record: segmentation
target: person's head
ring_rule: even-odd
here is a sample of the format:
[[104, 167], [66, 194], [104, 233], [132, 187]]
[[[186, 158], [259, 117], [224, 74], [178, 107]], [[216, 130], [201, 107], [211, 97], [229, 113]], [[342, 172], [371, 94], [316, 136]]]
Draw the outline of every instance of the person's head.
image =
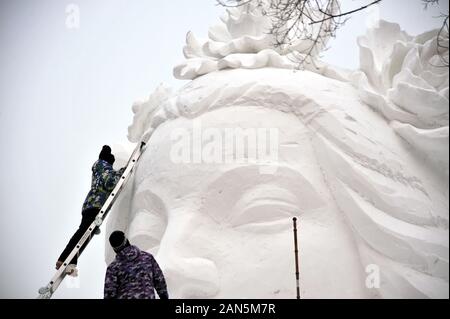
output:
[[114, 156], [111, 152], [111, 150], [110, 146], [106, 145], [104, 145], [99, 155], [99, 159], [103, 160], [107, 162], [112, 165], [113, 165], [115, 161], [115, 157]]
[[129, 246], [130, 246], [130, 244], [124, 233], [121, 231], [115, 231], [109, 236], [109, 241], [113, 249], [116, 253], [118, 253], [125, 248]]
[[[420, 246], [421, 240], [408, 229], [419, 229], [413, 225], [434, 225], [430, 212], [444, 214], [444, 209], [434, 207], [426, 192], [439, 195], [423, 184], [425, 174], [410, 158], [408, 146], [401, 142], [384, 119], [360, 102], [356, 91], [350, 84], [329, 79], [306, 72], [292, 72], [279, 69], [229, 70], [200, 77], [185, 87], [153, 116], [154, 132], [136, 170], [132, 194], [116, 203], [115, 223], [126, 229], [130, 241], [141, 249], [153, 253], [163, 271], [172, 295], [178, 298], [295, 298], [294, 253], [292, 227], [292, 217], [298, 217], [298, 237], [302, 295], [306, 298], [362, 298], [375, 294], [376, 290], [366, 284], [367, 268], [378, 266], [381, 280], [379, 291], [386, 296], [412, 296], [420, 293], [403, 269], [421, 269], [437, 273], [440, 269], [427, 266], [427, 256], [439, 256], [438, 266], [444, 263], [438, 240]], [[436, 234], [423, 233], [424, 238], [435, 238]], [[268, 147], [273, 154], [265, 164]], [[411, 280], [427, 278], [424, 272]]]
[[[349, 229], [340, 215], [323, 179], [321, 169], [315, 153], [313, 133], [294, 113], [277, 110], [279, 98], [271, 100], [271, 91], [265, 91], [269, 85], [279, 92], [276, 82], [265, 77], [263, 84], [253, 85], [251, 105], [241, 105], [241, 100], [231, 103], [234, 92], [222, 83], [216, 87], [225, 93], [220, 96], [228, 106], [215, 108], [211, 101], [192, 98], [195, 89], [182, 91], [187, 101], [197, 101], [205, 110], [188, 103], [186, 109], [197, 111], [196, 116], [181, 116], [170, 120], [157, 128], [149, 141], [150, 146], [142, 156], [131, 200], [129, 222], [125, 227], [130, 241], [141, 249], [153, 254], [163, 270], [173, 296], [180, 298], [230, 298], [287, 298], [295, 296], [295, 276], [288, 275], [296, 269], [293, 263], [292, 217], [299, 217], [299, 241], [301, 245], [301, 267], [303, 275], [302, 283], [307, 297], [365, 297], [364, 277]], [[209, 93], [209, 87], [217, 85], [208, 83], [207, 77], [196, 80], [200, 95]], [[309, 84], [306, 89], [322, 86], [321, 79], [307, 78]], [[202, 147], [196, 146], [198, 134], [203, 136]], [[299, 102], [295, 100], [281, 104], [297, 106]], [[291, 73], [279, 71], [284, 78], [289, 77]], [[231, 135], [234, 143], [226, 142]], [[314, 291], [311, 287], [324, 287]], [[343, 252], [336, 258], [336, 251]], [[189, 154], [185, 160], [182, 154]]]
[[[246, 107], [230, 107], [207, 112], [195, 119], [203, 126], [202, 134], [207, 134], [212, 128], [224, 133], [227, 128], [250, 130], [267, 127], [279, 130], [278, 140], [280, 144], [298, 143], [296, 147], [281, 149], [276, 171], [265, 173], [264, 168], [271, 168], [257, 163], [246, 163], [231, 145], [223, 145], [223, 153], [233, 155], [237, 160], [226, 163], [174, 163], [170, 151], [176, 148], [176, 143], [169, 140], [171, 132], [181, 128], [186, 130], [188, 136], [195, 136], [193, 119], [177, 119], [159, 128], [152, 137], [151, 145], [158, 149], [157, 154], [149, 148], [142, 156], [131, 206], [131, 215], [128, 234], [131, 241], [140, 248], [155, 255], [163, 270], [172, 294], [178, 298], [228, 298], [233, 295], [239, 298], [287, 298], [295, 295], [295, 278], [286, 274], [293, 271], [292, 217], [299, 217], [303, 283], [307, 288], [315, 281], [319, 287], [325, 287], [336, 267], [341, 270], [333, 285], [328, 285], [329, 293], [324, 290], [308, 296], [336, 296], [338, 287], [345, 285], [350, 292], [342, 295], [353, 297], [362, 295], [361, 274], [357, 266], [358, 258], [356, 250], [352, 250], [352, 242], [346, 235], [348, 230], [338, 216], [338, 212], [328, 201], [330, 197], [320, 177], [320, 171], [308, 138], [308, 131], [296, 117], [275, 110]], [[346, 258], [340, 258], [333, 263], [327, 262], [340, 250], [345, 251]], [[248, 153], [258, 153], [257, 145], [249, 145]], [[203, 155], [208, 144], [204, 144]]]

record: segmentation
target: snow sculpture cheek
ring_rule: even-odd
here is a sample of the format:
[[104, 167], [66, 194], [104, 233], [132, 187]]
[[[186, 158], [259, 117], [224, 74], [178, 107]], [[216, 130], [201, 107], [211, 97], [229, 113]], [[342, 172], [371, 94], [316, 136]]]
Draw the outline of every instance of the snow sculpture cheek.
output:
[[131, 222], [129, 226], [130, 241], [145, 251], [153, 251], [158, 249], [159, 243], [164, 234], [167, 224], [167, 210], [160, 198], [150, 191], [148, 189], [134, 194], [133, 200]]

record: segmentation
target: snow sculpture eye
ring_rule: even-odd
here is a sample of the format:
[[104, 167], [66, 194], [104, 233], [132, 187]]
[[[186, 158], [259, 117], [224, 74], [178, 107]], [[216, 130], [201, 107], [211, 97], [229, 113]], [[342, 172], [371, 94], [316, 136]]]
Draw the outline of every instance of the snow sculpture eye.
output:
[[129, 230], [130, 238], [131, 243], [136, 245], [141, 249], [155, 253], [159, 247], [159, 244], [167, 226], [167, 217], [165, 206], [159, 197], [147, 190], [146, 191], [140, 192], [136, 194], [133, 202], [134, 206], [131, 211], [135, 213], [131, 218], [131, 222]]
[[291, 225], [291, 217], [311, 213], [322, 208], [326, 205], [321, 197], [307, 179], [298, 173], [286, 167], [279, 167], [275, 175], [268, 175], [260, 174], [257, 165], [237, 168], [228, 172], [208, 186], [208, 192], [202, 202], [202, 212], [208, 215], [218, 223], [238, 230], [269, 233], [279, 231]]
[[290, 217], [302, 214], [297, 198], [288, 190], [281, 188], [274, 184], [262, 184], [244, 193], [240, 199], [234, 205], [229, 221], [232, 226], [242, 230], [267, 231], [276, 231], [290, 223]]

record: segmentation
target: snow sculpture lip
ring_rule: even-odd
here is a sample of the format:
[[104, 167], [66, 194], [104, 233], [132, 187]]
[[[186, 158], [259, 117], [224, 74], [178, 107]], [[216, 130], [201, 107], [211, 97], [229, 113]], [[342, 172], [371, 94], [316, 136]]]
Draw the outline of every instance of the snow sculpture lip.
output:
[[[358, 42], [360, 49], [360, 70], [353, 73], [351, 77], [354, 85], [359, 91], [362, 100], [386, 118], [396, 132], [429, 160], [437, 170], [444, 172], [448, 177], [449, 137], [448, 131], [449, 121], [449, 69], [443, 65], [437, 50], [437, 40], [438, 30], [429, 31], [414, 37], [401, 30], [399, 25], [381, 20], [377, 26], [367, 30], [366, 35], [359, 37]], [[448, 57], [448, 50], [439, 52]]]
[[[186, 36], [186, 45], [182, 51], [187, 60], [174, 68], [173, 73], [177, 79], [194, 79], [199, 76], [216, 71], [231, 68], [245, 68], [252, 69], [266, 67], [271, 67], [293, 69], [297, 67], [291, 51], [303, 52], [311, 45], [311, 40], [300, 40], [295, 43], [281, 47], [274, 47], [275, 39], [270, 33], [271, 25], [271, 18], [262, 14], [268, 8], [268, 2], [263, 0], [261, 6], [253, 2], [244, 6], [228, 9], [225, 15], [221, 17], [221, 22], [209, 29], [208, 39], [202, 41], [196, 38], [192, 32], [188, 32]], [[319, 66], [306, 65], [306, 68], [312, 71], [324, 71], [325, 66], [319, 62]], [[324, 48], [316, 45], [311, 53], [314, 58]], [[320, 32], [315, 26], [311, 26], [311, 35]], [[313, 12], [312, 14], [320, 14]]]

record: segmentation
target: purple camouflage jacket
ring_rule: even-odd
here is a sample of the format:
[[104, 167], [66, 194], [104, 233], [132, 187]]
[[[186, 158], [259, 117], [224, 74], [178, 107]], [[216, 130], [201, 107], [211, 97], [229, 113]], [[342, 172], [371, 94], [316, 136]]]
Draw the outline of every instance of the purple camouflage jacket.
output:
[[105, 299], [155, 299], [154, 289], [161, 299], [168, 299], [168, 294], [165, 279], [161, 270], [155, 259], [151, 254], [141, 250], [135, 246], [132, 245], [125, 248], [118, 253], [114, 261], [108, 266], [105, 279], [104, 296]]

